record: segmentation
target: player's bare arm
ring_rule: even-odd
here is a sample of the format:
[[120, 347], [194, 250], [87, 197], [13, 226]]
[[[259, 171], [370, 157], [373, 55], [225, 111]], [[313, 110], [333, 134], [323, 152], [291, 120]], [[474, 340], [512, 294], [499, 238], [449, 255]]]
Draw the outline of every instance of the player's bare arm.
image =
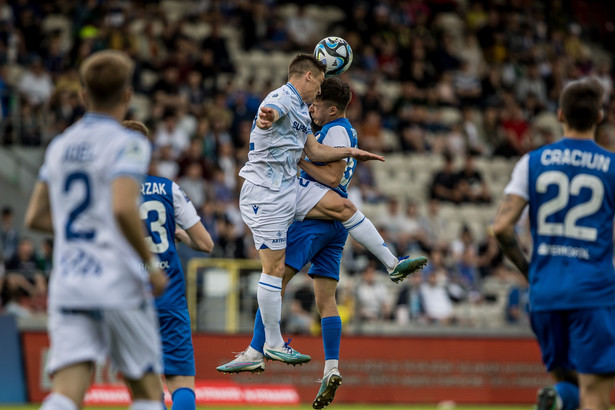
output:
[[152, 293], [156, 296], [160, 295], [164, 292], [167, 282], [166, 274], [155, 264], [156, 259], [150, 252], [145, 241], [145, 234], [137, 206], [140, 185], [133, 178], [127, 177], [117, 177], [112, 184], [113, 212], [116, 220], [123, 234], [142, 260], [147, 268], [152, 286]]
[[519, 243], [518, 238], [515, 232], [515, 224], [519, 219], [523, 210], [527, 204], [526, 200], [516, 195], [508, 194], [504, 198], [497, 211], [494, 223], [494, 232], [497, 240], [503, 252], [526, 278], [528, 278], [529, 262]]
[[312, 162], [301, 159], [298, 164], [299, 167], [313, 178], [319, 182], [330, 187], [334, 188], [338, 186], [343, 178], [346, 161], [342, 160], [324, 164], [325, 165], [316, 165]]
[[193, 249], [199, 251], [210, 253], [213, 251], [214, 243], [209, 233], [202, 224], [201, 222], [198, 222], [194, 225], [186, 230], [180, 229], [176, 229], [175, 235], [177, 239], [184, 243]]
[[335, 148], [319, 143], [316, 139], [313, 134], [309, 134], [307, 138], [304, 150], [310, 160], [316, 162], [331, 162], [340, 160], [348, 157], [352, 157], [358, 160], [363, 161], [376, 160], [384, 162], [384, 157], [357, 148], [343, 147]]
[[25, 217], [25, 226], [30, 229], [49, 233], [53, 233], [53, 227], [48, 188], [47, 184], [44, 182], [37, 182], [35, 185], [32, 196], [28, 205]]

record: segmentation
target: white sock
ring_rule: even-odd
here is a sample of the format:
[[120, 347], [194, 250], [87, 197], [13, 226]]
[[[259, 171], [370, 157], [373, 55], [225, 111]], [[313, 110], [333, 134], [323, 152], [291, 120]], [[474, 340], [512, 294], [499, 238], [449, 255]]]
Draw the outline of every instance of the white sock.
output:
[[42, 403], [41, 408], [43, 410], [77, 410], [78, 408], [76, 404], [72, 400], [66, 396], [56, 392], [52, 392], [46, 397]]
[[349, 233], [356, 241], [362, 245], [380, 260], [386, 267], [389, 272], [393, 271], [398, 261], [398, 257], [394, 256], [386, 245], [383, 238], [370, 220], [364, 216], [359, 210], [351, 218], [346, 221], [342, 222], [343, 226], [347, 229]]
[[139, 399], [135, 399], [132, 403], [130, 407], [131, 410], [160, 410], [161, 408], [161, 404], [162, 404], [160, 400], [155, 401], [151, 400]]
[[260, 352], [255, 349], [251, 346], [250, 345], [246, 351], [246, 357], [252, 360], [258, 360], [263, 358], [263, 353]]
[[325, 377], [328, 373], [330, 371], [335, 368], [338, 368], [339, 360], [335, 359], [328, 359], [330, 360], [325, 360], [325, 365], [323, 374], [324, 374]]
[[258, 304], [261, 312], [261, 316], [265, 327], [265, 334], [266, 342], [269, 347], [277, 347], [284, 344], [280, 329], [281, 311], [281, 304], [282, 300], [281, 296], [282, 278], [280, 278], [262, 273], [259, 281], [257, 293]]

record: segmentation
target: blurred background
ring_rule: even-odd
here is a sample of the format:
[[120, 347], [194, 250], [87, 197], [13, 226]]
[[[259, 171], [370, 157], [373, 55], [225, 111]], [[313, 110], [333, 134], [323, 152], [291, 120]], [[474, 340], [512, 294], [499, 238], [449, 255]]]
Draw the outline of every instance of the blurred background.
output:
[[[131, 117], [149, 126], [157, 174], [177, 181], [194, 203], [217, 246], [210, 256], [179, 246], [189, 283], [188, 294], [196, 337], [222, 337], [218, 357], [198, 349], [214, 367], [232, 355], [229, 346], [246, 347], [256, 308], [256, 283], [261, 270], [250, 234], [237, 209], [240, 181], [237, 174], [247, 158], [250, 129], [262, 97], [286, 81], [288, 62], [299, 52], [311, 53], [318, 40], [330, 35], [344, 37], [354, 50], [354, 63], [341, 78], [351, 84], [353, 97], [346, 115], [359, 133], [359, 147], [384, 154], [387, 162], [358, 164], [349, 197], [376, 225], [395, 254], [427, 255], [431, 261], [423, 272], [395, 286], [377, 260], [350, 239], [345, 249], [337, 298], [346, 334], [361, 352], [361, 340], [387, 336], [412, 344], [430, 337], [445, 350], [469, 340], [513, 342], [493, 358], [505, 358], [521, 344], [528, 343], [527, 367], [527, 380], [518, 384], [529, 396], [510, 395], [511, 400], [532, 400], [537, 382], [544, 377], [527, 319], [527, 283], [502, 256], [489, 227], [515, 161], [524, 153], [563, 136], [555, 115], [560, 91], [567, 82], [587, 75], [597, 76], [604, 88], [605, 119], [597, 131], [596, 140], [609, 150], [615, 145], [615, 105], [613, 101], [614, 4], [588, 0], [410, 0], [293, 2], [270, 0], [199, 1], [59, 0], [0, 0], [0, 316], [15, 318], [22, 334], [45, 331], [47, 279], [52, 265], [53, 240], [23, 229], [24, 211], [47, 144], [83, 114], [77, 67], [92, 52], [108, 48], [126, 50], [136, 61]], [[299, 273], [285, 296], [282, 332], [307, 341], [318, 352], [320, 329], [310, 279]], [[526, 249], [532, 248], [526, 220], [517, 227]], [[465, 401], [486, 402], [494, 399], [488, 393]], [[484, 384], [503, 368], [482, 374]], [[480, 347], [467, 360], [481, 359]], [[220, 377], [203, 366], [205, 377]], [[418, 401], [437, 400], [419, 393]]]

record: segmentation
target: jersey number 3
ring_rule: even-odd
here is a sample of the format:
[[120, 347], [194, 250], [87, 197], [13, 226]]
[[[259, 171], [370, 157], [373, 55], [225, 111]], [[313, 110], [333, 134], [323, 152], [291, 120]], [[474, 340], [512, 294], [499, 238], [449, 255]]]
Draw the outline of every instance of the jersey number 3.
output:
[[[536, 179], [536, 193], [546, 193], [549, 186], [556, 185], [558, 190], [557, 195], [539, 206], [537, 214], [537, 230], [539, 235], [548, 236], [559, 236], [588, 241], [596, 241], [598, 232], [596, 228], [578, 225], [578, 220], [596, 213], [601, 207], [604, 195], [604, 187], [602, 182], [598, 177], [588, 174], [578, 174], [570, 180], [565, 173], [558, 171], [546, 171]], [[592, 193], [587, 201], [570, 207], [565, 214], [563, 223], [557, 222], [547, 222], [547, 218], [568, 206], [569, 196], [578, 196], [583, 188], [589, 189]]]
[[[141, 219], [147, 224], [148, 232], [151, 234], [146, 237], [146, 242], [151, 252], [159, 254], [164, 253], [169, 247], [169, 241], [167, 233], [167, 230], [164, 225], [166, 222], [166, 210], [163, 204], [159, 201], [151, 200], [142, 203], [139, 209]], [[154, 218], [150, 220], [150, 213], [154, 213]]]

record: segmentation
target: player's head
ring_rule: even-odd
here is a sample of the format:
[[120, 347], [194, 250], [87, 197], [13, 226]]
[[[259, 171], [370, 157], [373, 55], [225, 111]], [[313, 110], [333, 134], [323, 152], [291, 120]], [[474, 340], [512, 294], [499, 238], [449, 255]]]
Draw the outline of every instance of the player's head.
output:
[[324, 80], [321, 86], [321, 91], [310, 107], [310, 112], [312, 119], [317, 125], [321, 126], [331, 121], [344, 116], [347, 107], [351, 99], [351, 93], [350, 86], [337, 77], [332, 77]]
[[566, 85], [561, 94], [559, 102], [558, 118], [562, 122], [571, 130], [583, 132], [592, 130], [602, 119], [602, 109], [603, 89], [600, 83], [594, 78], [585, 78], [579, 80], [573, 81]]
[[293, 84], [306, 104], [311, 104], [320, 92], [320, 86], [324, 79], [325, 71], [326, 66], [313, 56], [306, 54], [299, 54], [291, 62], [289, 66], [288, 77], [289, 81]]
[[131, 82], [134, 70], [134, 64], [126, 53], [118, 50], [105, 50], [94, 53], [84, 60], [80, 67], [80, 76], [84, 91], [84, 98], [90, 110], [105, 111], [112, 111], [120, 108], [127, 108], [129, 102], [132, 95]]

